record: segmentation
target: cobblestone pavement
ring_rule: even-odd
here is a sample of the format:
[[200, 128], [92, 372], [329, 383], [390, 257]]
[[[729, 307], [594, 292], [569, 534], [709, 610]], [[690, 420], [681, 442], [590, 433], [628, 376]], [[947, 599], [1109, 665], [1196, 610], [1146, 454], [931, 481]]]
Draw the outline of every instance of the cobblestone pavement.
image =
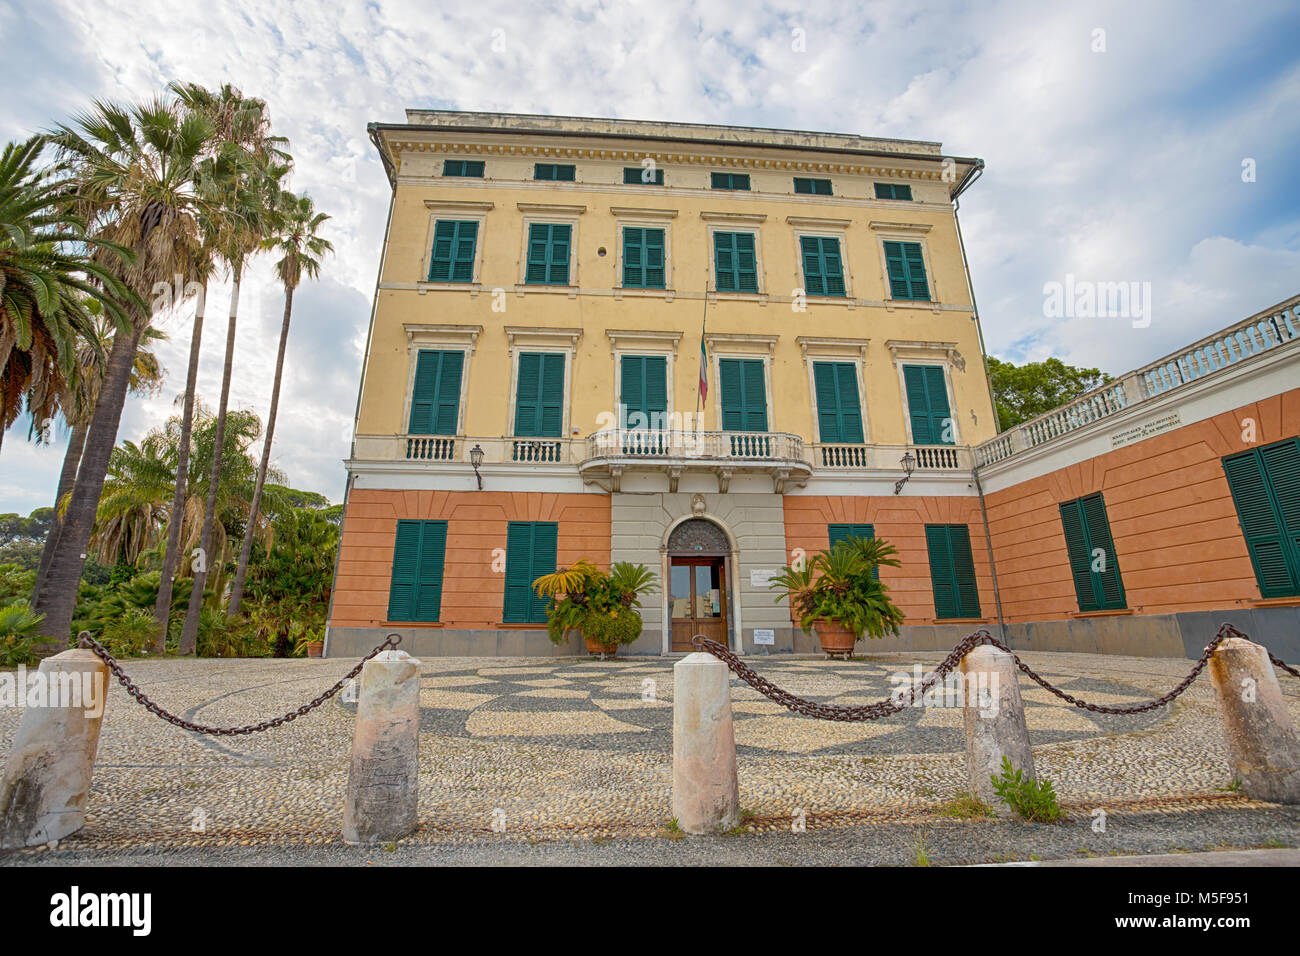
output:
[[[420, 829], [407, 843], [424, 844], [662, 837], [671, 801], [671, 659], [428, 659], [422, 664]], [[355, 705], [334, 699], [305, 718], [263, 734], [223, 739], [190, 734], [151, 716], [115, 685], [110, 696], [86, 827], [50, 856], [186, 849], [338, 845]], [[741, 798], [749, 826], [759, 833], [787, 834], [796, 809], [806, 812], [810, 832], [875, 824], [949, 827], [941, 805], [966, 789], [960, 707], [922, 707], [870, 723], [833, 723], [796, 716], [733, 680]], [[1064, 704], [1025, 679], [1021, 683], [1038, 771], [1052, 782], [1081, 835], [1098, 806], [1117, 819], [1170, 821], [1169, 840], [1141, 844], [1142, 853], [1179, 846], [1177, 818], [1252, 821], [1230, 844], [1297, 843], [1297, 814], [1225, 791], [1231, 777], [1209, 680], [1204, 675], [1170, 707], [1135, 717], [1098, 716]], [[193, 721], [223, 727], [248, 723], [294, 709], [346, 673], [352, 662], [338, 660], [128, 661], [127, 672], [161, 705]], [[1031, 653], [1024, 660], [1060, 687], [1095, 703], [1124, 703], [1152, 698], [1176, 684], [1192, 666], [1185, 660]], [[875, 655], [850, 663], [807, 659], [750, 659], [759, 671], [789, 691], [825, 702], [864, 704], [890, 695], [889, 675], [939, 663], [941, 653]], [[0, 750], [7, 753], [21, 711], [0, 707]], [[1300, 680], [1281, 677], [1294, 719], [1300, 722]], [[989, 822], [955, 825], [988, 829], [989, 836], [1020, 832], [1031, 825]], [[506, 832], [488, 829], [495, 808], [505, 812]], [[6, 861], [21, 862], [39, 851], [22, 851]], [[978, 860], [1000, 855], [992, 843]]]

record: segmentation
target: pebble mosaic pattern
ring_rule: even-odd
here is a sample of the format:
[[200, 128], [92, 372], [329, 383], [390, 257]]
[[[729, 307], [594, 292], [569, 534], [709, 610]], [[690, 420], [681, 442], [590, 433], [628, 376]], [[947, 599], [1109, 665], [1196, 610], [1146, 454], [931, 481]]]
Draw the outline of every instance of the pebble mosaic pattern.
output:
[[[663, 833], [671, 801], [672, 659], [447, 659], [424, 660], [421, 679], [421, 827], [411, 840], [466, 842], [487, 838], [652, 837]], [[114, 684], [109, 700], [86, 827], [60, 848], [94, 850], [338, 843], [355, 707], [336, 698], [303, 719], [259, 735], [219, 739], [188, 733], [152, 717]], [[741, 802], [756, 830], [787, 830], [796, 808], [807, 813], [809, 828], [934, 819], [939, 805], [966, 789], [960, 708], [922, 707], [871, 723], [832, 723], [794, 715], [733, 680]], [[1086, 823], [1090, 809], [1167, 814], [1266, 806], [1222, 790], [1231, 778], [1209, 679], [1203, 676], [1175, 705], [1132, 718], [1095, 715], [1065, 704], [1023, 678], [1021, 683], [1038, 771], [1054, 781], [1063, 804]], [[352, 665], [342, 660], [128, 661], [126, 670], [159, 704], [191, 720], [222, 727], [246, 724], [295, 708], [327, 687]], [[890, 674], [935, 666], [942, 653], [874, 655], [863, 661], [752, 658], [753, 666], [785, 689], [823, 702], [864, 704], [890, 695]], [[1025, 662], [1074, 695], [1105, 704], [1148, 700], [1178, 683], [1191, 661], [1029, 653]], [[21, 710], [0, 707], [0, 752], [8, 752]], [[1300, 723], [1300, 680], [1281, 677], [1294, 718]], [[490, 831], [494, 809], [504, 811], [505, 833]], [[642, 700], [648, 681], [653, 681], [653, 700]]]

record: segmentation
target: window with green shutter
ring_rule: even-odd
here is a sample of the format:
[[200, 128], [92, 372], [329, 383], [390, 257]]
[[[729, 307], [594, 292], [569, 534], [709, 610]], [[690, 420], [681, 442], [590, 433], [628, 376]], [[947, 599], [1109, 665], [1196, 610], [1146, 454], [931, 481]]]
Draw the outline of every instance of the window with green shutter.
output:
[[667, 412], [667, 361], [665, 356], [651, 356], [623, 355], [620, 364], [620, 403], [623, 409], [622, 427], [632, 429], [661, 429], [665, 427]]
[[756, 292], [758, 288], [755, 246], [755, 234], [749, 233], [713, 232], [715, 259], [715, 290], [722, 292]]
[[936, 365], [903, 366], [904, 382], [913, 443], [921, 445], [955, 444], [955, 430], [949, 404], [944, 368]]
[[665, 233], [662, 228], [624, 227], [623, 232], [623, 269], [622, 286], [628, 288], [663, 289], [666, 284], [665, 251]]
[[663, 168], [623, 167], [623, 183], [633, 185], [664, 185], [664, 172]]
[[445, 561], [447, 521], [398, 520], [396, 530], [387, 621], [435, 622], [439, 621]]
[[764, 369], [764, 362], [760, 359], [738, 359], [724, 358], [719, 361], [720, 396], [722, 409], [722, 428], [726, 431], [767, 431], [767, 410]]
[[827, 179], [794, 177], [794, 192], [797, 194], [832, 195], [832, 187], [831, 180]]
[[891, 299], [907, 300], [930, 301], [930, 297], [921, 245], [913, 242], [885, 241], [884, 246]]
[[1225, 457], [1222, 461], [1261, 594], [1265, 598], [1300, 595], [1300, 439], [1289, 439], [1285, 441]]
[[473, 281], [477, 232], [479, 223], [475, 221], [440, 220], [435, 223], [434, 237], [428, 278], [429, 282], [461, 282], [468, 283]]
[[525, 284], [569, 285], [571, 239], [571, 226], [567, 224], [531, 223], [529, 227], [529, 236], [525, 280]]
[[532, 586], [533, 580], [556, 571], [558, 524], [553, 522], [508, 522], [507, 533], [504, 606], [502, 619], [504, 623], [545, 623], [549, 600], [539, 597]]
[[815, 362], [813, 368], [820, 441], [824, 443], [863, 443], [864, 437], [856, 368], [852, 362]]
[[464, 353], [459, 351], [442, 351], [420, 350], [417, 359], [408, 429], [410, 434], [456, 435]]
[[937, 618], [982, 618], [975, 576], [968, 525], [926, 525], [926, 539]]
[[535, 164], [534, 179], [552, 181], [575, 181], [575, 166], [568, 164], [540, 164]]
[[514, 435], [518, 437], [560, 437], [562, 433], [564, 399], [565, 355], [561, 353], [520, 353], [518, 363], [515, 424]]
[[912, 200], [912, 193], [910, 185], [904, 184], [880, 183], [874, 183], [875, 191], [875, 198], [887, 200]]
[[711, 176], [711, 188], [721, 190], [735, 190], [746, 191], [750, 189], [750, 178], [747, 174], [713, 172]]
[[1080, 611], [1122, 609], [1127, 606], [1119, 567], [1102, 494], [1098, 493], [1063, 503], [1059, 506], [1070, 566]]
[[839, 239], [834, 237], [800, 236], [800, 246], [805, 285], [805, 291], [808, 296], [828, 296], [843, 297], [846, 293], [843, 275]]
[[[851, 537], [874, 540], [874, 526], [870, 524], [833, 523], [828, 525], [829, 547], [832, 549], [841, 541]], [[879, 581], [879, 566], [873, 569], [873, 577]]]
[[445, 160], [442, 176], [449, 177], [483, 178], [485, 170], [484, 161], [450, 160]]

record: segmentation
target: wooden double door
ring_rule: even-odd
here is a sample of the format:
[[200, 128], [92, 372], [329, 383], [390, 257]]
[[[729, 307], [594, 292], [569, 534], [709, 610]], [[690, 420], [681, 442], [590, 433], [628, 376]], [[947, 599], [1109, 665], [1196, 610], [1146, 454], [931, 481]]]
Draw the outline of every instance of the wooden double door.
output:
[[728, 646], [727, 559], [723, 556], [670, 556], [669, 606], [671, 623], [671, 652], [690, 652], [695, 650], [691, 640], [698, 634]]

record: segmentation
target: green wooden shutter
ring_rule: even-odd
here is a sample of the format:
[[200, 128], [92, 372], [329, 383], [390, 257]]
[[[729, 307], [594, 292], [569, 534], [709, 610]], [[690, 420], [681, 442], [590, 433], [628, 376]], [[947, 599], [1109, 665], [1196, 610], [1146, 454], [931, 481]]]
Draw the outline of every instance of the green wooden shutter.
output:
[[921, 445], [953, 444], [955, 439], [951, 422], [951, 415], [944, 372], [942, 366], [904, 366], [904, 382], [909, 418], [911, 423], [913, 443]]
[[744, 411], [741, 360], [733, 359], [719, 359], [719, 374], [720, 396], [722, 411], [722, 429], [728, 431], [741, 431], [744, 427]]
[[556, 571], [558, 525], [553, 522], [509, 522], [507, 529], [507, 547], [503, 623], [544, 623], [549, 600], [539, 597], [531, 586], [537, 578]]
[[814, 383], [818, 414], [820, 441], [824, 443], [861, 443], [864, 439], [855, 365], [851, 363], [816, 362], [814, 366]]
[[805, 280], [805, 291], [810, 296], [845, 296], [845, 287], [838, 239], [833, 237], [802, 236], [800, 240], [801, 256]]
[[926, 525], [926, 537], [937, 618], [980, 617], [981, 613], [970, 542], [969, 528], [964, 525]]
[[884, 246], [891, 298], [926, 301], [930, 300], [922, 250], [920, 243], [885, 241]]
[[659, 429], [665, 426], [667, 406], [666, 371], [666, 358], [662, 356], [634, 356], [626, 355], [621, 357], [621, 375], [620, 402], [624, 409], [623, 428], [637, 427]]
[[434, 622], [439, 621], [445, 562], [447, 521], [398, 520], [397, 524], [387, 620]]
[[623, 167], [623, 184], [638, 185], [664, 185], [664, 171], [661, 167], [653, 169], [649, 178], [644, 178], [644, 167]]
[[[829, 547], [833, 549], [837, 543], [850, 537], [869, 539], [874, 539], [874, 525], [868, 524], [833, 523], [828, 525], [828, 533]], [[879, 581], [879, 566], [873, 569], [873, 577]]]
[[472, 282], [478, 221], [439, 220], [435, 226], [435, 235], [430, 261], [429, 282]]
[[1255, 571], [1261, 594], [1265, 598], [1300, 594], [1300, 440], [1293, 439], [1223, 458], [1223, 465], [1238, 514], [1239, 521]]
[[519, 360], [516, 400], [515, 437], [560, 437], [563, 422], [564, 384], [564, 355], [557, 353], [520, 353]]
[[623, 231], [624, 240], [623, 269], [623, 286], [631, 288], [664, 288], [666, 279], [664, 229], [626, 227]]
[[439, 351], [423, 350], [418, 354], [408, 430], [409, 434], [427, 434], [456, 435], [463, 361], [463, 353], [458, 351]]
[[724, 431], [767, 431], [767, 411], [763, 360], [721, 359], [719, 363], [723, 426]]
[[525, 284], [542, 284], [567, 285], [569, 280], [569, 268], [571, 237], [571, 225], [565, 224], [531, 223], [529, 227], [529, 237], [525, 276]]
[[717, 291], [730, 292], [757, 292], [757, 274], [754, 233], [743, 233], [714, 232], [715, 269], [715, 287]]
[[1086, 611], [1099, 610], [1092, 581], [1091, 562], [1092, 558], [1084, 529], [1082, 512], [1078, 500], [1060, 504], [1061, 520], [1066, 541], [1068, 560], [1080, 610]]

